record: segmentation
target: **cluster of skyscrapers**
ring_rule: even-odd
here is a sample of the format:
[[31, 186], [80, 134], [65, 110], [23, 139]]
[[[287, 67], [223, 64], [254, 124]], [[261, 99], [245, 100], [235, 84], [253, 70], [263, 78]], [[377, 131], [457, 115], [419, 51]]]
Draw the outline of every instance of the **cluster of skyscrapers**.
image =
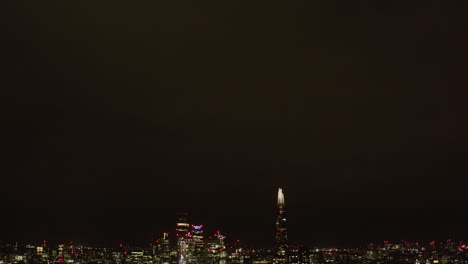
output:
[[203, 225], [191, 224], [187, 213], [178, 213], [175, 231], [171, 236], [167, 233], [163, 233], [159, 239], [153, 239], [147, 247], [137, 247], [121, 244], [116, 248], [97, 248], [70, 243], [55, 245], [51, 245], [45, 241], [39, 244], [0, 243], [0, 264], [31, 264], [35, 263], [46, 264], [56, 263], [91, 264], [226, 264], [369, 264], [409, 263], [414, 264], [447, 264], [451, 263], [468, 264], [468, 247], [465, 243], [448, 240], [447, 242], [411, 242], [401, 241], [393, 243], [386, 241], [380, 244], [371, 244], [364, 248], [345, 249], [323, 248], [309, 248], [302, 246], [289, 245], [288, 238], [285, 199], [283, 191], [280, 187], [278, 191], [275, 239], [275, 247], [267, 249], [255, 249], [242, 247], [239, 243], [225, 244], [225, 237], [219, 230], [210, 236], [206, 236]]
[[276, 242], [275, 249], [261, 250], [250, 250], [242, 247], [237, 243], [232, 243], [228, 248], [225, 243], [225, 237], [219, 230], [210, 236], [206, 236], [203, 224], [190, 224], [188, 213], [178, 213], [175, 232], [171, 234], [164, 232], [160, 238], [152, 240], [150, 246], [145, 248], [132, 247], [121, 243], [117, 249], [107, 248], [95, 248], [75, 245], [71, 243], [52, 246], [44, 241], [39, 245], [13, 246], [9, 244], [0, 249], [0, 264], [9, 263], [129, 263], [168, 264], [250, 264], [254, 261], [260, 264], [268, 263], [283, 264], [288, 263], [288, 239], [287, 235], [284, 194], [281, 187], [278, 191], [278, 210], [276, 222]]
[[179, 213], [177, 216], [177, 221], [175, 235], [175, 245], [171, 247], [172, 244], [169, 239], [168, 233], [164, 233], [163, 238], [155, 242], [155, 250], [161, 257], [160, 264], [195, 264], [214, 263], [225, 264], [227, 255], [226, 252], [226, 247], [224, 243], [224, 237], [219, 230], [212, 236], [205, 238], [203, 225], [196, 225], [188, 223], [188, 213]]
[[[178, 213], [175, 234], [171, 244], [168, 233], [164, 233], [162, 238], [155, 243], [155, 254], [160, 255], [160, 264], [226, 264], [227, 261], [232, 262], [240, 262], [238, 263], [250, 262], [249, 257], [245, 255], [246, 250], [239, 247], [232, 252], [227, 252], [224, 240], [225, 237], [218, 231], [213, 236], [206, 238], [204, 232], [203, 225], [198, 225], [190, 224], [188, 218], [188, 213]], [[283, 264], [296, 261], [296, 254], [288, 254], [288, 241], [285, 205], [285, 199], [283, 191], [280, 187], [278, 191], [277, 206], [276, 231], [275, 240], [274, 256], [273, 260], [274, 264]], [[263, 261], [269, 262], [265, 258]], [[290, 252], [297, 252], [293, 250]]]

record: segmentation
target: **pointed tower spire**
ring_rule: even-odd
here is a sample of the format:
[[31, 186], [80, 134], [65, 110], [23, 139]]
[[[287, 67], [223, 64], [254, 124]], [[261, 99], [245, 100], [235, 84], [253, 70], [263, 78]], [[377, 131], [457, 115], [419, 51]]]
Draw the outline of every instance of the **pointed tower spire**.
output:
[[285, 205], [284, 195], [281, 187], [280, 189], [279, 187], [278, 192], [278, 206], [280, 206], [284, 207]]
[[278, 188], [278, 212], [276, 222], [276, 233], [275, 242], [276, 252], [274, 260], [274, 264], [288, 264], [287, 258], [288, 244], [287, 227], [286, 222], [285, 201], [283, 192], [282, 188]]

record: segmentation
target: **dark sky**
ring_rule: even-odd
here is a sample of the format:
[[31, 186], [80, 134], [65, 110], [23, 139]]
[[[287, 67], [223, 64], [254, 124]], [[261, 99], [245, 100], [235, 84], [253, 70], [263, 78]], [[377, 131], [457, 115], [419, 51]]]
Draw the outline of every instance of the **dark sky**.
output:
[[174, 230], [175, 211], [185, 210], [211, 230], [221, 229], [230, 237], [261, 246], [270, 246], [273, 240], [275, 195], [278, 187], [284, 187], [290, 223], [290, 237], [293, 242], [322, 246], [354, 245], [369, 240], [466, 238], [468, 150], [467, 99], [467, 1], [336, 1], [332, 0], [252, 1], [225, 0], [221, 1], [3, 1], [0, 6], [2, 31], [1, 70], [2, 103], [1, 136], [2, 166], [0, 239], [55, 239], [117, 243], [121, 241], [144, 241], [161, 232]]

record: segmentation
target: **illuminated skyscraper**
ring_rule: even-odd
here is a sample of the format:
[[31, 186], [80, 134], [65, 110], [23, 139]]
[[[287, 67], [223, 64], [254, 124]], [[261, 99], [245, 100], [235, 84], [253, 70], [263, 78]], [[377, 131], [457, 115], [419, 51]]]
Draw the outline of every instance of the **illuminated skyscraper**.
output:
[[278, 191], [278, 197], [277, 202], [278, 210], [276, 222], [276, 226], [275, 249], [275, 255], [274, 262], [278, 264], [287, 262], [288, 239], [287, 235], [287, 231], [285, 211], [285, 201], [283, 192], [281, 187]]
[[163, 236], [160, 241], [161, 246], [160, 253], [160, 264], [170, 264], [170, 248], [169, 233], [163, 233]]
[[186, 213], [180, 213], [178, 214], [177, 215], [176, 234], [177, 244], [177, 254], [178, 264], [187, 264], [189, 259], [189, 248], [190, 242], [189, 231], [188, 214]]
[[204, 240], [203, 229], [203, 225], [192, 225], [192, 234], [191, 239], [192, 237], [191, 263], [196, 264], [205, 264], [205, 251]]
[[225, 236], [220, 233], [220, 231], [217, 231], [214, 235], [214, 236], [209, 238], [207, 245], [207, 252], [208, 254], [207, 259], [207, 263], [210, 264], [226, 264], [226, 260], [227, 256], [226, 247], [224, 243]]
[[188, 213], [178, 213], [177, 215], [176, 232], [176, 236], [177, 238], [182, 237], [186, 237], [190, 230], [189, 229], [190, 226], [188, 222]]

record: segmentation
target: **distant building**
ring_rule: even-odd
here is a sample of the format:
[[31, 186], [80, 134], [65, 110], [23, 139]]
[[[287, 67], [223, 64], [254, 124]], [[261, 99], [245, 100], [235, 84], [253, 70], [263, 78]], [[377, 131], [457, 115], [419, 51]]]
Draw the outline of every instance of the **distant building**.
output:
[[226, 260], [227, 254], [226, 247], [224, 243], [225, 236], [224, 236], [219, 232], [221, 231], [217, 231], [207, 242], [207, 263], [210, 264], [226, 264]]
[[188, 222], [188, 214], [186, 213], [178, 213], [177, 216], [176, 233], [177, 247], [177, 263], [180, 264], [188, 264], [190, 256], [189, 257], [190, 249], [190, 243], [189, 230], [190, 226]]
[[204, 238], [203, 231], [203, 225], [192, 225], [191, 240], [192, 244], [191, 249], [191, 260], [190, 262], [194, 264], [205, 264], [206, 259], [205, 250]]
[[288, 264], [310, 264], [310, 257], [309, 255], [310, 253], [308, 249], [302, 246], [298, 246], [294, 247], [289, 246], [288, 249], [287, 260]]
[[278, 188], [278, 196], [277, 205], [278, 207], [276, 223], [275, 251], [274, 263], [278, 264], [287, 263], [288, 261], [287, 257], [288, 245], [287, 227], [286, 223], [285, 204], [285, 200], [282, 188]]
[[167, 233], [163, 233], [163, 236], [160, 241], [160, 246], [161, 244], [160, 251], [160, 264], [170, 264], [170, 254], [171, 250], [170, 249], [170, 245], [169, 234]]

